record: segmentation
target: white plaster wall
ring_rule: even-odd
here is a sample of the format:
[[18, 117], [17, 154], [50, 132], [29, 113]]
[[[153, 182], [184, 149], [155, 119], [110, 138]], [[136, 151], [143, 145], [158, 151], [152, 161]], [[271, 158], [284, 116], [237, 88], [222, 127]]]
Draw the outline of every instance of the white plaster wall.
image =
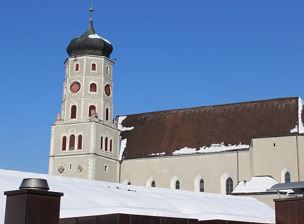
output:
[[[235, 187], [237, 183], [237, 152], [226, 152], [224, 153], [218, 153], [198, 155], [164, 157], [140, 159], [123, 160], [122, 165], [120, 182], [127, 180], [131, 182], [131, 184], [145, 186], [150, 177], [153, 177], [157, 187], [171, 188], [171, 179], [179, 179], [181, 184], [181, 189], [186, 190], [194, 191], [195, 187], [194, 183], [198, 175], [204, 179], [206, 192], [221, 193], [221, 178], [225, 173], [232, 178]], [[249, 159], [249, 152], [248, 151], [239, 152], [239, 165], [243, 170], [239, 174], [239, 180], [247, 179], [250, 176], [248, 167]]]
[[[265, 138], [253, 139], [252, 157], [252, 161], [253, 175], [256, 176], [265, 175], [269, 175], [276, 179], [277, 181], [281, 182], [281, 173], [283, 169], [289, 170], [291, 174], [291, 181], [298, 181], [298, 162], [296, 136], [288, 136], [286, 137], [281, 137]], [[303, 145], [301, 145], [301, 156], [299, 160], [303, 161]], [[301, 136], [301, 141], [303, 138]]]

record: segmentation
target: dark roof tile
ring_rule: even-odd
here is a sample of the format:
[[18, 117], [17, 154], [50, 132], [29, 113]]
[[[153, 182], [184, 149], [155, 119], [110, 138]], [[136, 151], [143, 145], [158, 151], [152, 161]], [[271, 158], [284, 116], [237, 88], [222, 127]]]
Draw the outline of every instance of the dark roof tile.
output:
[[164, 152], [168, 155], [172, 155], [173, 152], [184, 147], [194, 148], [207, 147], [213, 144], [218, 144], [223, 143], [226, 145], [250, 144], [252, 138], [257, 137], [265, 137], [291, 135], [290, 130], [294, 128], [298, 120], [298, 103], [299, 97], [285, 98], [248, 102], [230, 104], [173, 110], [128, 115], [121, 124], [125, 127], [134, 127], [134, 129], [127, 131], [122, 131], [121, 135], [122, 139], [127, 139], [127, 145], [124, 152], [124, 159], [147, 157], [153, 154]]

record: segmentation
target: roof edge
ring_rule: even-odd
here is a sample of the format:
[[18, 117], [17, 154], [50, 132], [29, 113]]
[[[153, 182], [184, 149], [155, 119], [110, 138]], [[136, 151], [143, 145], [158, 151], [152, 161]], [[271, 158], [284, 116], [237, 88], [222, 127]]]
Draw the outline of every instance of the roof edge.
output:
[[266, 99], [258, 100], [246, 101], [231, 103], [218, 104], [214, 104], [203, 106], [199, 106], [183, 108], [172, 109], [155, 111], [146, 112], [130, 114], [126, 114], [116, 115], [116, 118], [124, 116], [143, 115], [158, 113], [169, 112], [180, 111], [184, 111], [194, 109], [199, 109], [211, 107], [220, 107], [237, 105], [246, 104], [256, 103], [263, 102], [267, 102], [281, 100], [295, 100], [297, 99], [300, 103], [300, 99], [304, 105], [304, 103], [301, 97], [297, 96], [291, 96], [289, 97], [282, 97], [278, 98]]

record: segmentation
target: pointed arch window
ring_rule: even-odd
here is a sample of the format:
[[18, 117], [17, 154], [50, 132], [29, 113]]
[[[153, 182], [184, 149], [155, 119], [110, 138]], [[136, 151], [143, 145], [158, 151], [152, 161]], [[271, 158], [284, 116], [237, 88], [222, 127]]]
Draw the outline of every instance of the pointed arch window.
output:
[[78, 142], [77, 149], [80, 150], [82, 149], [82, 135], [79, 135], [78, 138]]
[[105, 151], [108, 151], [108, 138], [106, 136], [105, 141]]
[[90, 86], [90, 92], [97, 92], [97, 87], [96, 83], [91, 83]]
[[71, 119], [76, 119], [77, 109], [76, 105], [72, 105], [71, 109], [70, 118]]
[[231, 177], [229, 177], [228, 179], [227, 177], [226, 184], [226, 194], [229, 195], [232, 193], [233, 189], [233, 181]]
[[66, 151], [66, 146], [67, 140], [66, 136], [63, 136], [62, 139], [62, 151]]
[[106, 121], [110, 120], [109, 119], [109, 110], [110, 109], [106, 108]]
[[109, 145], [109, 151], [112, 152], [112, 140], [111, 138]]
[[96, 71], [96, 64], [94, 63], [92, 63], [91, 68], [92, 71]]
[[156, 187], [156, 184], [154, 180], [151, 182], [151, 187]]
[[89, 108], [89, 117], [93, 116], [92, 115], [96, 114], [96, 107], [94, 105], [90, 105]]
[[200, 192], [204, 192], [204, 181], [205, 180], [201, 179], [199, 185], [200, 189], [199, 187], [200, 191]]
[[103, 147], [103, 137], [101, 135], [100, 142], [100, 148], [102, 151]]
[[75, 135], [71, 135], [70, 137], [69, 144], [69, 150], [74, 150], [75, 148]]
[[180, 181], [178, 180], [176, 180], [175, 185], [175, 189], [178, 189], [179, 191], [180, 187]]
[[291, 176], [289, 171], [287, 171], [284, 176], [285, 182], [286, 183], [290, 183], [291, 181]]

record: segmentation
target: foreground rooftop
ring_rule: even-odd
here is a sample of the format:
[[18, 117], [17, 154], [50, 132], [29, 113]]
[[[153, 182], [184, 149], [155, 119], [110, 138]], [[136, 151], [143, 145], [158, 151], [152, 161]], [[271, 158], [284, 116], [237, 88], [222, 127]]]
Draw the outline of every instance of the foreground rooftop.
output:
[[51, 175], [12, 171], [0, 169], [0, 204], [0, 223], [3, 223], [5, 211], [5, 197], [2, 192], [17, 189], [24, 178], [43, 178], [47, 180], [52, 191], [63, 192], [60, 214], [60, 218], [64, 218], [90, 216], [114, 214], [126, 214], [180, 218], [204, 220], [224, 220], [263, 223], [274, 223], [274, 210], [268, 206], [252, 198], [205, 193], [199, 193], [187, 191], [135, 186], [74, 178], [49, 176]]

